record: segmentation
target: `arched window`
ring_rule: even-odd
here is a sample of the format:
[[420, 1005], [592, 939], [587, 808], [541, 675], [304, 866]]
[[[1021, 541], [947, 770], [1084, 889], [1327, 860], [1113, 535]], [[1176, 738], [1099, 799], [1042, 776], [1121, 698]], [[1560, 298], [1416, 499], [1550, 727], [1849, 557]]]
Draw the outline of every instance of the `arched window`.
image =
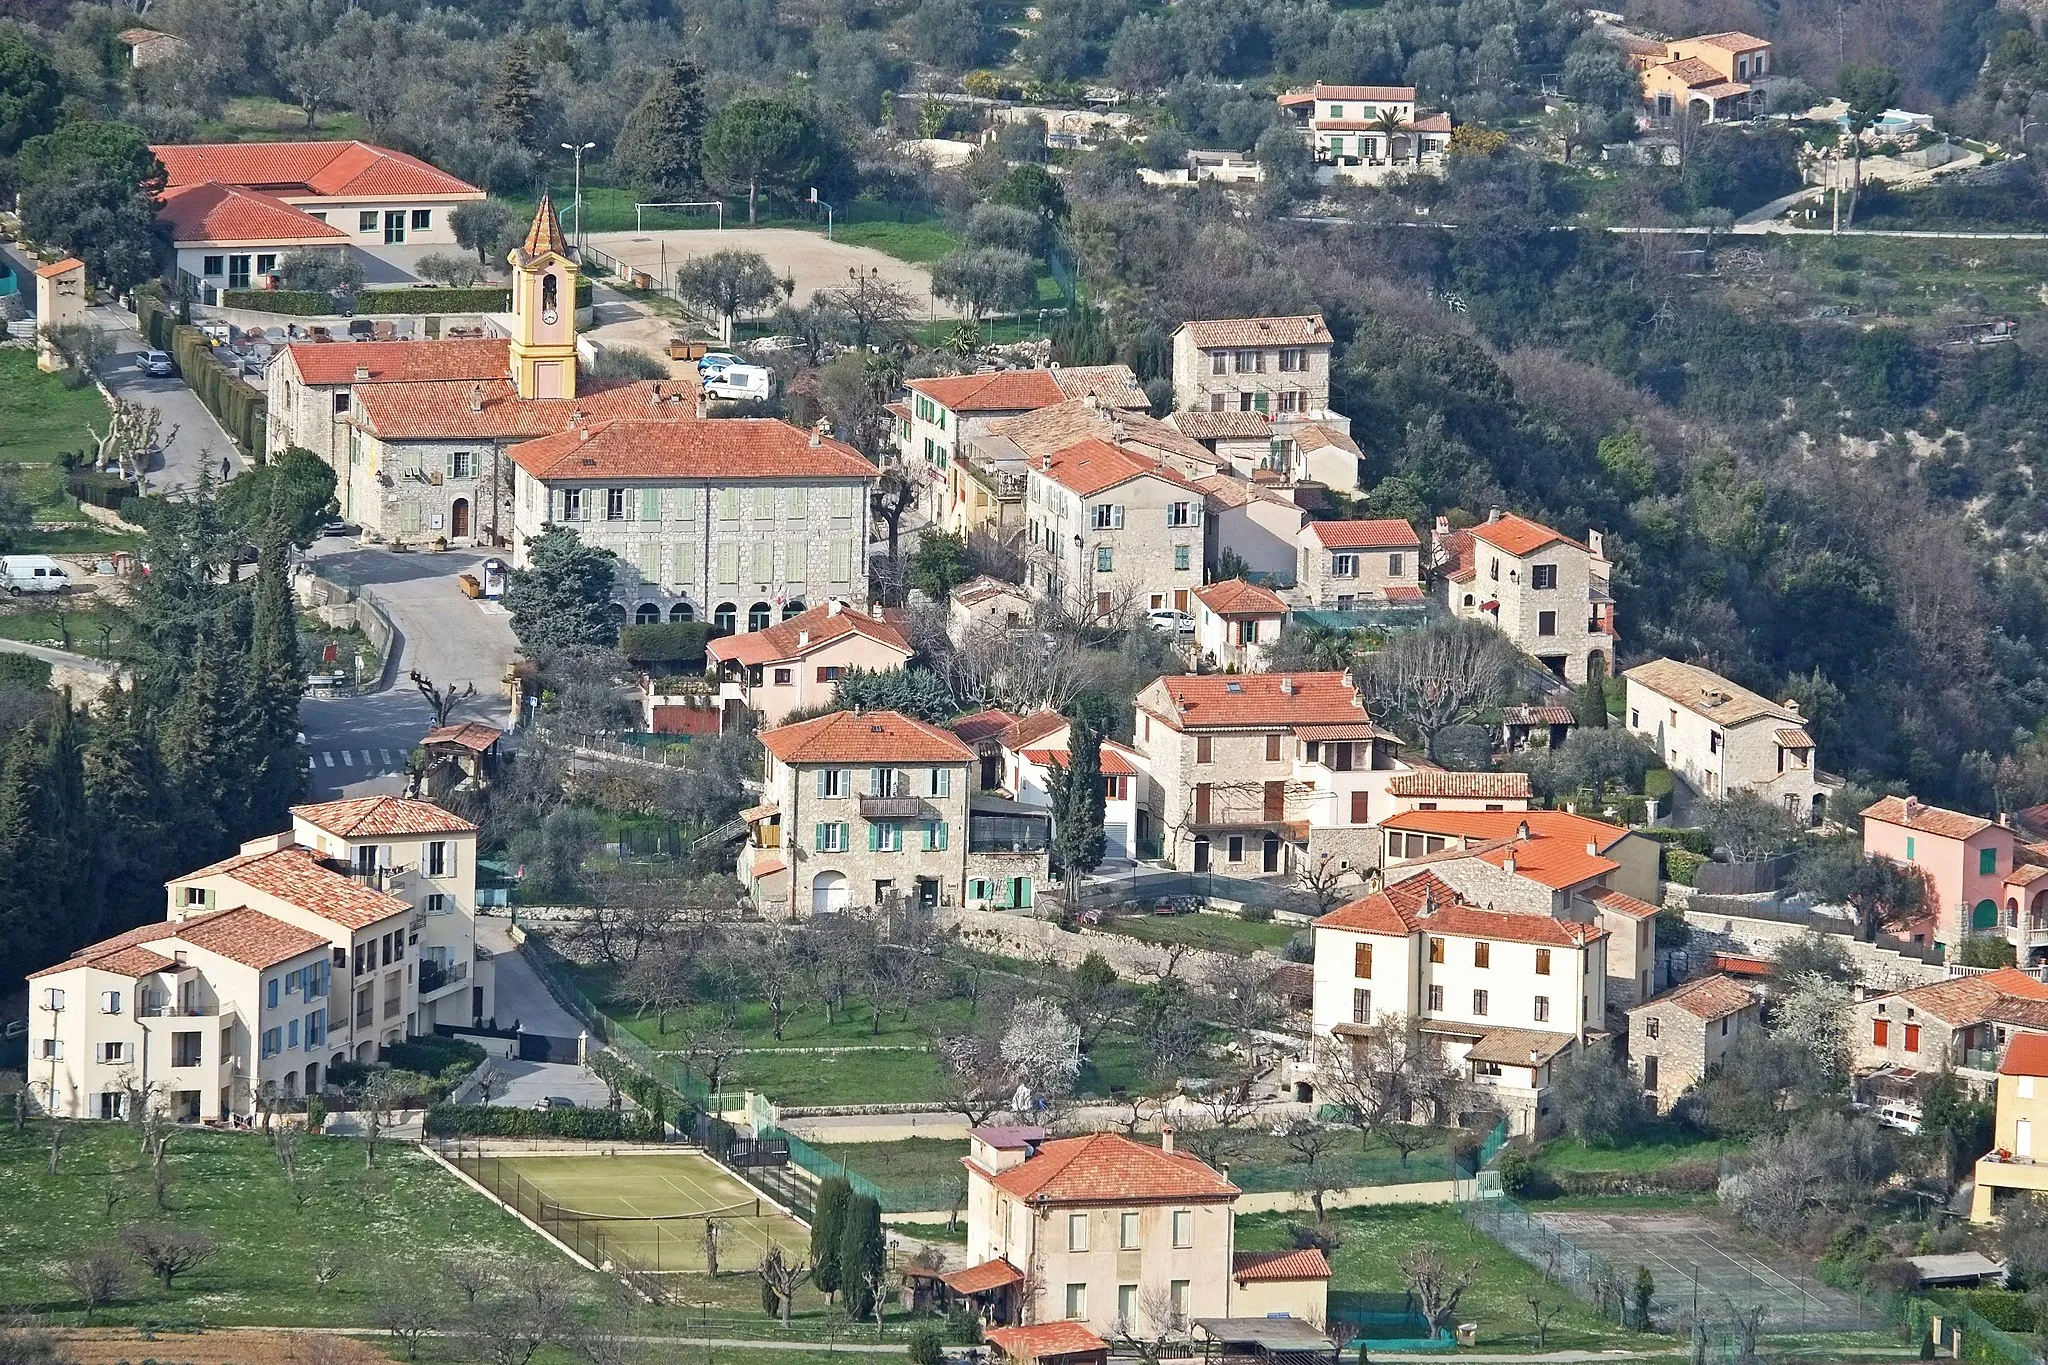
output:
[[558, 277], [556, 273], [550, 272], [542, 277], [541, 300], [542, 321], [553, 323], [558, 313]]
[[725, 636], [735, 633], [737, 608], [733, 602], [719, 603], [714, 612], [713, 622], [715, 634]]
[[783, 606], [780, 619], [788, 620], [802, 613], [806, 608], [805, 603], [800, 599], [792, 599]]
[[635, 622], [640, 625], [655, 624], [659, 623], [663, 617], [658, 603], [644, 602], [637, 607], [635, 614]]
[[1469, 608], [1475, 604], [1475, 597], [1471, 594], [1465, 594], [1463, 598], [1463, 605]]
[[616, 623], [623, 626], [629, 618], [628, 610], [624, 603], [614, 602], [611, 605], [611, 611]]
[[694, 620], [694, 611], [690, 604], [682, 601], [671, 605], [668, 618], [671, 623], [685, 623]]
[[1987, 898], [1977, 903], [1972, 912], [1971, 931], [1981, 931], [1996, 928], [1998, 921], [1998, 909], [1995, 902]]
[[764, 601], [753, 604], [748, 613], [748, 628], [749, 632], [767, 629], [773, 622], [773, 609], [769, 603]]

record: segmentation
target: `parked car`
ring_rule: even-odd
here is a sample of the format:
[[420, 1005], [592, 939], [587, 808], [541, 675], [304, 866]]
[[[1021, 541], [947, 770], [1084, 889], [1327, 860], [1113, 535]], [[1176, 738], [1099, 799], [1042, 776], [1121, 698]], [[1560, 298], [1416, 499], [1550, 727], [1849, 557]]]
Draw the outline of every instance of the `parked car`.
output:
[[324, 537], [345, 536], [354, 534], [354, 528], [344, 520], [337, 518], [323, 521], [319, 532]]
[[1146, 612], [1146, 622], [1152, 628], [1163, 633], [1188, 634], [1194, 633], [1196, 626], [1193, 616], [1188, 613], [1169, 608], [1156, 608]]
[[66, 567], [46, 554], [7, 555], [0, 562], [4, 567], [6, 590], [11, 596], [26, 593], [60, 593], [70, 586], [70, 578]]
[[734, 364], [705, 373], [702, 378], [702, 390], [706, 398], [765, 401], [772, 395], [773, 373], [764, 367], [741, 364]]
[[575, 1109], [579, 1107], [576, 1101], [572, 1098], [560, 1096], [548, 1096], [536, 1102], [533, 1107], [536, 1110]]
[[1882, 1125], [1910, 1134], [1918, 1135], [1921, 1124], [1921, 1114], [1919, 1110], [1902, 1104], [1891, 1103], [1880, 1106], [1875, 1112], [1875, 1116]]
[[175, 365], [171, 356], [162, 350], [151, 349], [144, 352], [138, 363], [149, 377], [171, 377], [176, 373]]
[[696, 364], [701, 378], [711, 371], [721, 369], [742, 363], [734, 353], [723, 351], [713, 351], [705, 354]]

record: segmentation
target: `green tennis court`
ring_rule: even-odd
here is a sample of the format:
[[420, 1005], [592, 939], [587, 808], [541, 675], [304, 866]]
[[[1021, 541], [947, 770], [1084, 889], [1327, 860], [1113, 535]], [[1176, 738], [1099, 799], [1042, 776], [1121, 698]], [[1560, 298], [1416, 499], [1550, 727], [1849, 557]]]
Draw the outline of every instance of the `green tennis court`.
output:
[[602, 1255], [648, 1272], [703, 1272], [707, 1267], [706, 1224], [715, 1224], [721, 1270], [750, 1270], [772, 1244], [794, 1249], [808, 1246], [808, 1231], [710, 1159], [694, 1152], [662, 1153], [531, 1155], [464, 1161], [461, 1165], [497, 1194], [586, 1256], [601, 1242]]

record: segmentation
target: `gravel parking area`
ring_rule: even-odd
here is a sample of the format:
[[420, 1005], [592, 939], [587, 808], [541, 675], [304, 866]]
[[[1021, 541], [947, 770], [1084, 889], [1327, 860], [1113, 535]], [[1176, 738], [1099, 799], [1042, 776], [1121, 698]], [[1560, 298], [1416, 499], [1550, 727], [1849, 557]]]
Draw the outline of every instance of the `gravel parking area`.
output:
[[759, 252], [778, 273], [795, 280], [794, 302], [806, 304], [817, 290], [844, 287], [850, 268], [876, 269], [882, 278], [907, 290], [929, 319], [957, 317], [957, 309], [931, 295], [929, 271], [873, 249], [829, 241], [819, 234], [791, 229], [729, 227], [725, 230], [673, 230], [587, 234], [589, 243], [633, 267], [658, 276], [674, 272], [685, 260], [723, 250]]

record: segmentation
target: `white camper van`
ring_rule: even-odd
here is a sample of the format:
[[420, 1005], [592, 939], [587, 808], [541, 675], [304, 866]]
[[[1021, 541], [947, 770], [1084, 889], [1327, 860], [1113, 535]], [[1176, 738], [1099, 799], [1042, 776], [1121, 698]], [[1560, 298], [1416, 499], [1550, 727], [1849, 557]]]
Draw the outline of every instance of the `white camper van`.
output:
[[11, 595], [60, 592], [70, 585], [70, 576], [65, 566], [47, 555], [26, 554], [5, 556], [0, 562], [4, 567], [7, 592]]
[[714, 399], [765, 401], [772, 395], [773, 373], [764, 367], [741, 364], [731, 364], [720, 369], [704, 372], [702, 382], [704, 396]]

